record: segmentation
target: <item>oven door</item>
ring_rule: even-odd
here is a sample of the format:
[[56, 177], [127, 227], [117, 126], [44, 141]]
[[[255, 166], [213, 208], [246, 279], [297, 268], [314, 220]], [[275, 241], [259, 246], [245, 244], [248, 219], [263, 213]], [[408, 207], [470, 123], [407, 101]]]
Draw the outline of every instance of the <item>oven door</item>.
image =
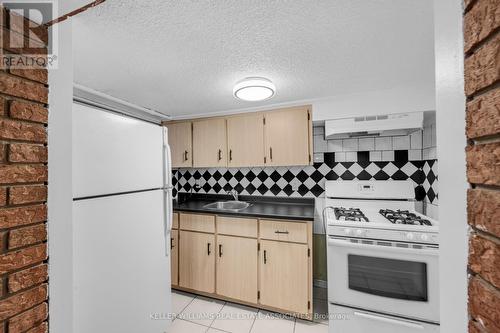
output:
[[410, 318], [439, 323], [438, 257], [438, 248], [423, 245], [344, 238], [328, 236], [328, 285], [329, 301], [334, 304], [345, 305]]

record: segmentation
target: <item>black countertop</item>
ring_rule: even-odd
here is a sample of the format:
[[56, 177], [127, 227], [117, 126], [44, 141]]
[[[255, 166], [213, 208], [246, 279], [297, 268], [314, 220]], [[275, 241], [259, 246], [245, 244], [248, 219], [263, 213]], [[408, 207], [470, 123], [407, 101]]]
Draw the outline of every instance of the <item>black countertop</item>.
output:
[[219, 195], [189, 194], [179, 193], [178, 200], [173, 202], [173, 207], [174, 211], [205, 213], [209, 213], [221, 215], [230, 215], [265, 218], [310, 221], [314, 220], [314, 198], [288, 198], [257, 196], [240, 196], [238, 200], [248, 202], [251, 204], [248, 208], [235, 212], [231, 211], [204, 208], [204, 205], [217, 201], [233, 200], [232, 196], [224, 195]]

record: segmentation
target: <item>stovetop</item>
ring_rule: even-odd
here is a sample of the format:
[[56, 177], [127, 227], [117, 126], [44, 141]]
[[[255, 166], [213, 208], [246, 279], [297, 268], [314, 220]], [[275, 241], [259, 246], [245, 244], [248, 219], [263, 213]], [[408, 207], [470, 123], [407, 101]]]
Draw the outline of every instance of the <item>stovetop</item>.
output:
[[334, 213], [337, 220], [349, 221], [368, 222], [370, 221], [368, 219], [359, 208], [351, 208], [337, 207], [335, 208], [334, 209]]
[[[354, 202], [336, 202], [327, 203], [326, 216], [326, 221], [327, 234], [331, 236], [352, 237], [359, 238], [389, 240], [393, 241], [419, 243], [438, 244], [438, 222], [412, 210], [409, 205], [404, 204], [400, 205], [396, 203], [388, 204], [389, 208], [377, 209], [373, 202], [363, 202], [358, 206], [353, 205]], [[332, 204], [340, 204], [333, 207]]]
[[417, 225], [428, 226], [432, 226], [432, 224], [429, 220], [417, 215], [416, 213], [413, 213], [407, 210], [398, 210], [386, 209], [382, 209], [378, 212], [390, 221], [390, 222], [394, 224]]
[[[432, 226], [432, 223], [427, 219], [422, 216], [418, 215], [414, 212], [410, 212], [409, 210], [380, 209], [379, 214], [386, 218], [386, 219], [393, 224], [416, 225], [425, 226]], [[346, 221], [367, 222], [371, 222], [368, 218], [360, 208], [356, 208], [334, 207], [335, 219], [339, 221]], [[380, 218], [376, 220], [380, 222]]]
[[409, 181], [327, 181], [325, 185], [325, 224], [328, 237], [341, 237], [362, 239], [385, 240], [399, 242], [422, 243], [438, 245], [439, 222], [434, 220], [415, 211], [414, 192], [413, 184]]

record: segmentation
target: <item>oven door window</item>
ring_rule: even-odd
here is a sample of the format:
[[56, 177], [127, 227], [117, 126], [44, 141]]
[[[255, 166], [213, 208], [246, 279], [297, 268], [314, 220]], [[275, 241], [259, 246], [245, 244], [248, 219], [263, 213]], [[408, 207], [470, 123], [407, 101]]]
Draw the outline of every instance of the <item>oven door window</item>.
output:
[[348, 255], [348, 263], [349, 287], [350, 289], [374, 295], [382, 296], [391, 298], [426, 302], [428, 300], [427, 289], [427, 267], [426, 263], [382, 258], [356, 255]]

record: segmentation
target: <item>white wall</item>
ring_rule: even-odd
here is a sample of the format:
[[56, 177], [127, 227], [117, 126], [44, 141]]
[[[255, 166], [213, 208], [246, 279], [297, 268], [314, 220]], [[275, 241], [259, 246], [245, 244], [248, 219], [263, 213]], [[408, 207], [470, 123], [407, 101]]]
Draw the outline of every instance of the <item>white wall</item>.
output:
[[454, 0], [434, 0], [435, 28], [436, 86], [437, 148], [439, 159], [439, 179], [440, 195], [439, 199], [440, 211], [440, 298], [441, 332], [448, 333], [458, 333], [467, 332], [467, 263], [468, 241], [466, 214], [466, 191], [467, 187], [466, 176], [465, 151], [466, 142], [465, 131], [465, 115], [463, 33], [462, 26], [463, 14], [462, 1]]
[[[375, 86], [373, 91], [369, 91], [353, 94], [333, 96], [326, 98], [291, 101], [292, 102], [270, 104], [263, 106], [207, 113], [196, 115], [200, 117], [217, 116], [249, 112], [255, 112], [277, 108], [301, 105], [312, 104], [314, 122], [322, 122], [326, 120], [334, 118], [351, 117], [359, 115], [374, 115], [435, 110], [435, 87], [432, 85], [423, 85], [403, 84], [392, 89], [377, 90]], [[172, 118], [175, 120], [179, 119], [192, 118], [192, 116], [180, 116]]]
[[72, 165], [71, 142], [73, 81], [72, 36], [71, 20], [66, 20], [59, 25], [59, 40], [58, 69], [49, 70], [49, 93], [48, 160], [49, 182], [48, 191], [48, 236], [49, 258], [49, 293], [50, 333], [62, 333], [73, 332], [73, 264], [72, 191], [71, 187], [72, 179]]
[[322, 121], [334, 118], [351, 117], [359, 115], [374, 115], [435, 110], [435, 91], [434, 86], [425, 86], [403, 85], [399, 87], [387, 90], [379, 90], [355, 94], [336, 96], [330, 98], [318, 100], [313, 102], [313, 121]]

